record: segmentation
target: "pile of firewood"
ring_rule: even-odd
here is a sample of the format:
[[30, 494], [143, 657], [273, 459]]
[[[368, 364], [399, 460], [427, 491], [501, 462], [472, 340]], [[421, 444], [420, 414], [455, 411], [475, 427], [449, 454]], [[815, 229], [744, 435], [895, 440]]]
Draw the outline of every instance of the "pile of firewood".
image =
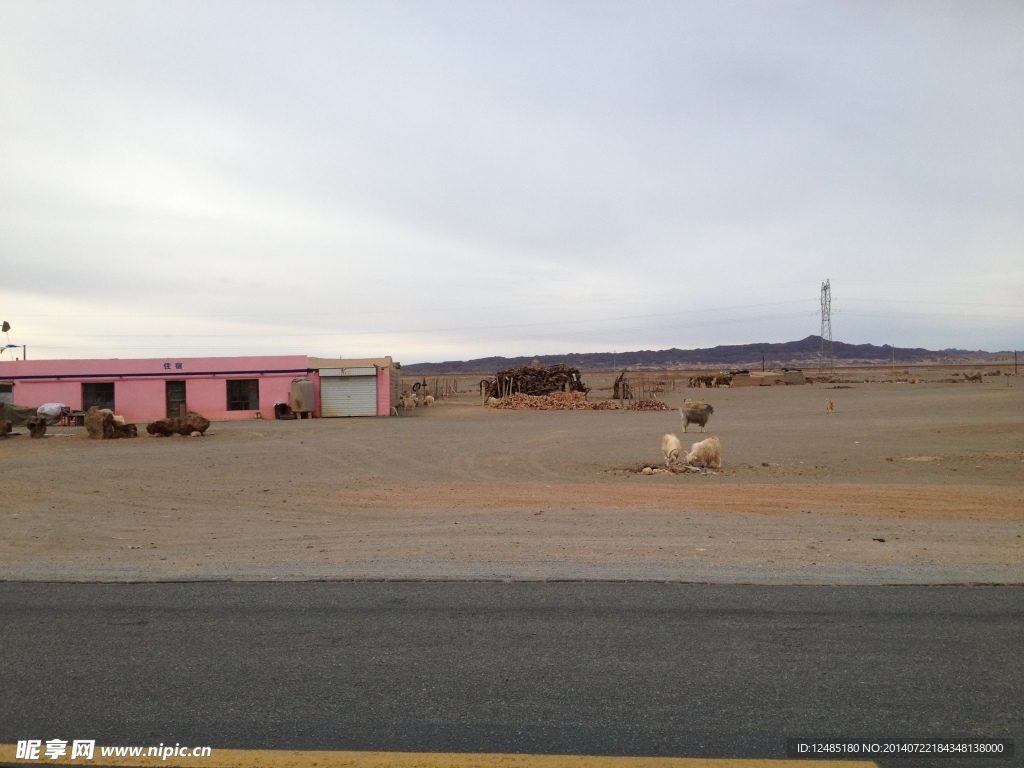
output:
[[670, 410], [668, 405], [660, 400], [650, 399], [641, 399], [636, 401], [630, 406], [630, 410], [639, 411], [659, 411]]
[[486, 397], [503, 398], [520, 393], [528, 395], [540, 396], [559, 391], [586, 393], [590, 389], [583, 384], [579, 370], [564, 364], [557, 364], [550, 367], [545, 367], [537, 363], [516, 369], [499, 370], [493, 378], [481, 380], [481, 389]]
[[587, 401], [583, 392], [554, 392], [547, 395], [531, 395], [518, 393], [502, 398], [497, 398], [489, 401], [490, 407], [499, 409], [528, 410], [614, 410], [620, 408], [619, 403], [614, 401]]

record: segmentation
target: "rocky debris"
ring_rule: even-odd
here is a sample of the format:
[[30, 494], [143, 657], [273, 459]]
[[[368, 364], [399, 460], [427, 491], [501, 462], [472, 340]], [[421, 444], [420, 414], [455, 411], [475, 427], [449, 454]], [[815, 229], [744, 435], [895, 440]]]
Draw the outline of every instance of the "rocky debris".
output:
[[111, 411], [93, 406], [85, 413], [84, 420], [87, 431], [91, 439], [117, 439], [137, 437], [138, 432], [135, 423], [124, 423], [122, 419], [114, 415]]
[[[90, 439], [103, 439], [104, 435], [105, 414], [97, 406], [93, 406], [88, 409], [84, 416], [84, 423]], [[110, 421], [112, 424], [112, 417]]]
[[211, 422], [199, 413], [190, 411], [183, 417], [171, 417], [152, 422], [146, 426], [146, 431], [151, 435], [164, 437], [176, 434], [184, 436], [202, 436], [209, 427]]
[[637, 470], [631, 470], [643, 475], [668, 474], [689, 474], [716, 475], [719, 473], [704, 467], [698, 467], [677, 463], [668, 468], [646, 465]]
[[488, 403], [489, 407], [498, 409], [521, 410], [615, 410], [620, 409], [619, 403], [615, 401], [587, 401], [585, 393], [579, 392], [552, 392], [551, 394], [539, 396], [518, 393], [502, 398], [489, 398]]
[[181, 419], [177, 417], [170, 417], [149, 423], [146, 427], [146, 432], [151, 435], [164, 437], [179, 433]]
[[114, 439], [133, 438], [138, 436], [137, 426], [133, 423], [128, 423], [120, 424], [115, 421], [112, 425], [112, 432], [108, 439]]
[[41, 438], [45, 436], [47, 428], [46, 419], [41, 416], [34, 416], [28, 420], [26, 425], [29, 430], [31, 438]]
[[202, 436], [211, 424], [210, 420], [206, 418], [197, 412], [189, 411], [182, 420], [182, 429], [188, 431], [181, 434], [191, 434], [191, 432], [199, 432]]

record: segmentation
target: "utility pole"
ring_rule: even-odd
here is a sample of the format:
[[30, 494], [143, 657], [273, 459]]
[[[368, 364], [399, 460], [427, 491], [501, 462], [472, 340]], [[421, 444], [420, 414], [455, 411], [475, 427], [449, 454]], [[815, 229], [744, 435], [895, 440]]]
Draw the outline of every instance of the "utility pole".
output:
[[821, 350], [819, 358], [819, 374], [824, 371], [825, 363], [826, 343], [828, 348], [830, 374], [834, 376], [834, 353], [831, 323], [831, 301], [830, 280], [822, 282], [821, 291]]

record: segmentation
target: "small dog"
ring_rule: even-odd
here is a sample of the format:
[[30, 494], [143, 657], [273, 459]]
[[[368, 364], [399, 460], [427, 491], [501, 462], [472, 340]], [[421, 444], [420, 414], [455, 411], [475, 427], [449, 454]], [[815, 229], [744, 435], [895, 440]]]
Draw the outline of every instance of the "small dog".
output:
[[834, 401], [831, 399], [826, 399], [826, 413], [829, 414], [833, 413], [834, 409]]

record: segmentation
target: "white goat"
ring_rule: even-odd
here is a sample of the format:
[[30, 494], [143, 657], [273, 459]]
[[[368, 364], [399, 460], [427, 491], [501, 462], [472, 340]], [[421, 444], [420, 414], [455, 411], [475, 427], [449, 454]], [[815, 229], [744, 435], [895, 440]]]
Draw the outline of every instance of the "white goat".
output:
[[685, 455], [684, 464], [692, 466], [700, 466], [714, 468], [721, 468], [722, 464], [721, 444], [717, 437], [711, 437], [701, 441], [697, 442], [692, 445], [690, 451]]
[[674, 434], [664, 434], [662, 440], [662, 449], [665, 459], [666, 467], [669, 468], [678, 463], [680, 453], [682, 448], [679, 438]]

